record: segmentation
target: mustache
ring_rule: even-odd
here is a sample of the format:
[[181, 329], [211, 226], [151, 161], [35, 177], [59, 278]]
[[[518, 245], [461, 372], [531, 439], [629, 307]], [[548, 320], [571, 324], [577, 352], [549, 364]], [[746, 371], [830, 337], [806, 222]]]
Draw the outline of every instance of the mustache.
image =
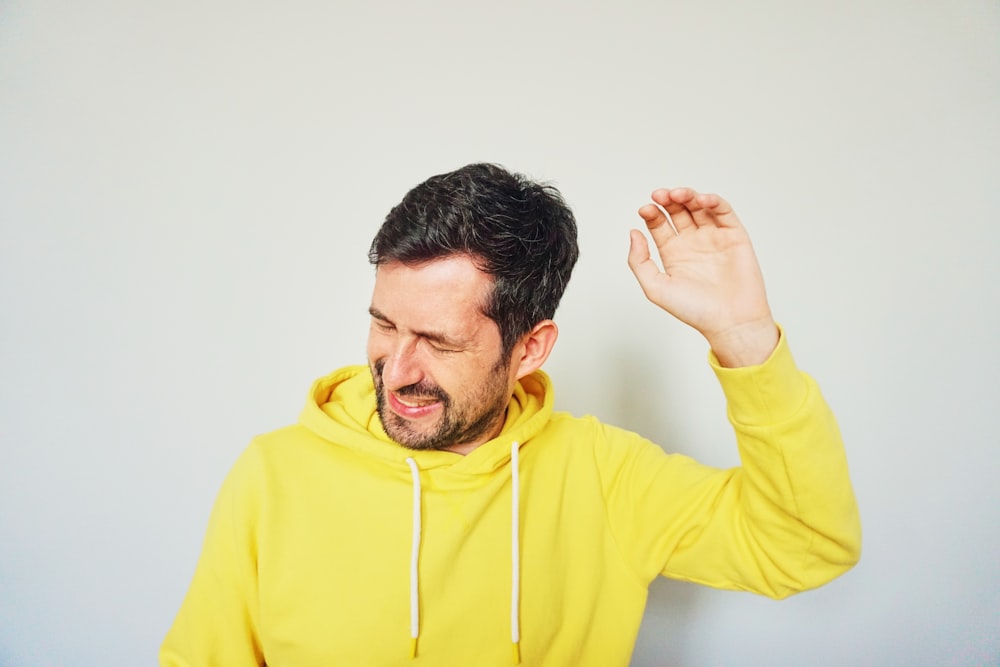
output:
[[393, 393], [400, 396], [411, 396], [421, 398], [428, 398], [432, 397], [442, 402], [448, 402], [448, 396], [440, 387], [422, 382], [395, 389]]
[[[423, 398], [433, 398], [441, 402], [446, 405], [450, 404], [450, 396], [442, 389], [437, 385], [424, 381], [420, 382], [398, 388], [392, 392], [399, 396]], [[384, 360], [375, 363], [373, 374], [377, 391], [381, 394], [384, 388], [384, 382], [382, 378], [383, 370], [385, 364]]]

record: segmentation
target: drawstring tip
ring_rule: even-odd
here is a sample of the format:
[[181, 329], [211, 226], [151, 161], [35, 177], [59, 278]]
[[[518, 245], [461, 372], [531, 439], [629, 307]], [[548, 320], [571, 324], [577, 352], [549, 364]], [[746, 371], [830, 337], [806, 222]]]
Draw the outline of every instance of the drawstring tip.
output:
[[519, 644], [517, 641], [512, 644], [512, 648], [513, 664], [520, 664], [521, 660]]
[[415, 659], [417, 652], [417, 638], [412, 638], [410, 646], [410, 653], [409, 655], [410, 659]]

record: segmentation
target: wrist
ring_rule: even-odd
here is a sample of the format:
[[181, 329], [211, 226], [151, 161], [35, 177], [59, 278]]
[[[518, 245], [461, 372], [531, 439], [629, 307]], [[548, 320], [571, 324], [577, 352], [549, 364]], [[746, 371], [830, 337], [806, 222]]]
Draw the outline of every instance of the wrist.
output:
[[763, 364], [771, 355], [777, 346], [780, 334], [777, 325], [769, 315], [764, 319], [736, 326], [706, 337], [716, 358], [721, 366], [728, 368], [736, 368]]

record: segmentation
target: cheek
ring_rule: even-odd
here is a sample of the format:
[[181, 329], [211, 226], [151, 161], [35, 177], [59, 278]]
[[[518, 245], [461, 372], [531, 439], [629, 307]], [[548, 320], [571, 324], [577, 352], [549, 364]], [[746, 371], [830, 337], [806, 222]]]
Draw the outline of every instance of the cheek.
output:
[[471, 367], [471, 363], [445, 371], [439, 371], [437, 379], [444, 388], [458, 398], [472, 396], [481, 396], [486, 388], [492, 387], [495, 382], [495, 376], [488, 368], [479, 366]]
[[385, 357], [387, 347], [384, 340], [374, 331], [370, 331], [367, 340], [366, 351], [369, 361], [373, 361]]

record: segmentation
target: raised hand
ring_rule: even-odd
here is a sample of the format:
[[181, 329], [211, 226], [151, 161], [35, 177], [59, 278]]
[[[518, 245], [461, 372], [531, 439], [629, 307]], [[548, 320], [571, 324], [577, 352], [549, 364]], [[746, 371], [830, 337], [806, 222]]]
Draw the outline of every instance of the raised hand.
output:
[[766, 360], [778, 342], [778, 330], [768, 306], [762, 275], [748, 235], [730, 205], [718, 195], [698, 193], [690, 188], [657, 189], [652, 194], [653, 202], [638, 209], [654, 241], [663, 269], [652, 259], [646, 237], [637, 230], [632, 230], [628, 263], [648, 299], [704, 335], [722, 365], [732, 367], [759, 364]]

